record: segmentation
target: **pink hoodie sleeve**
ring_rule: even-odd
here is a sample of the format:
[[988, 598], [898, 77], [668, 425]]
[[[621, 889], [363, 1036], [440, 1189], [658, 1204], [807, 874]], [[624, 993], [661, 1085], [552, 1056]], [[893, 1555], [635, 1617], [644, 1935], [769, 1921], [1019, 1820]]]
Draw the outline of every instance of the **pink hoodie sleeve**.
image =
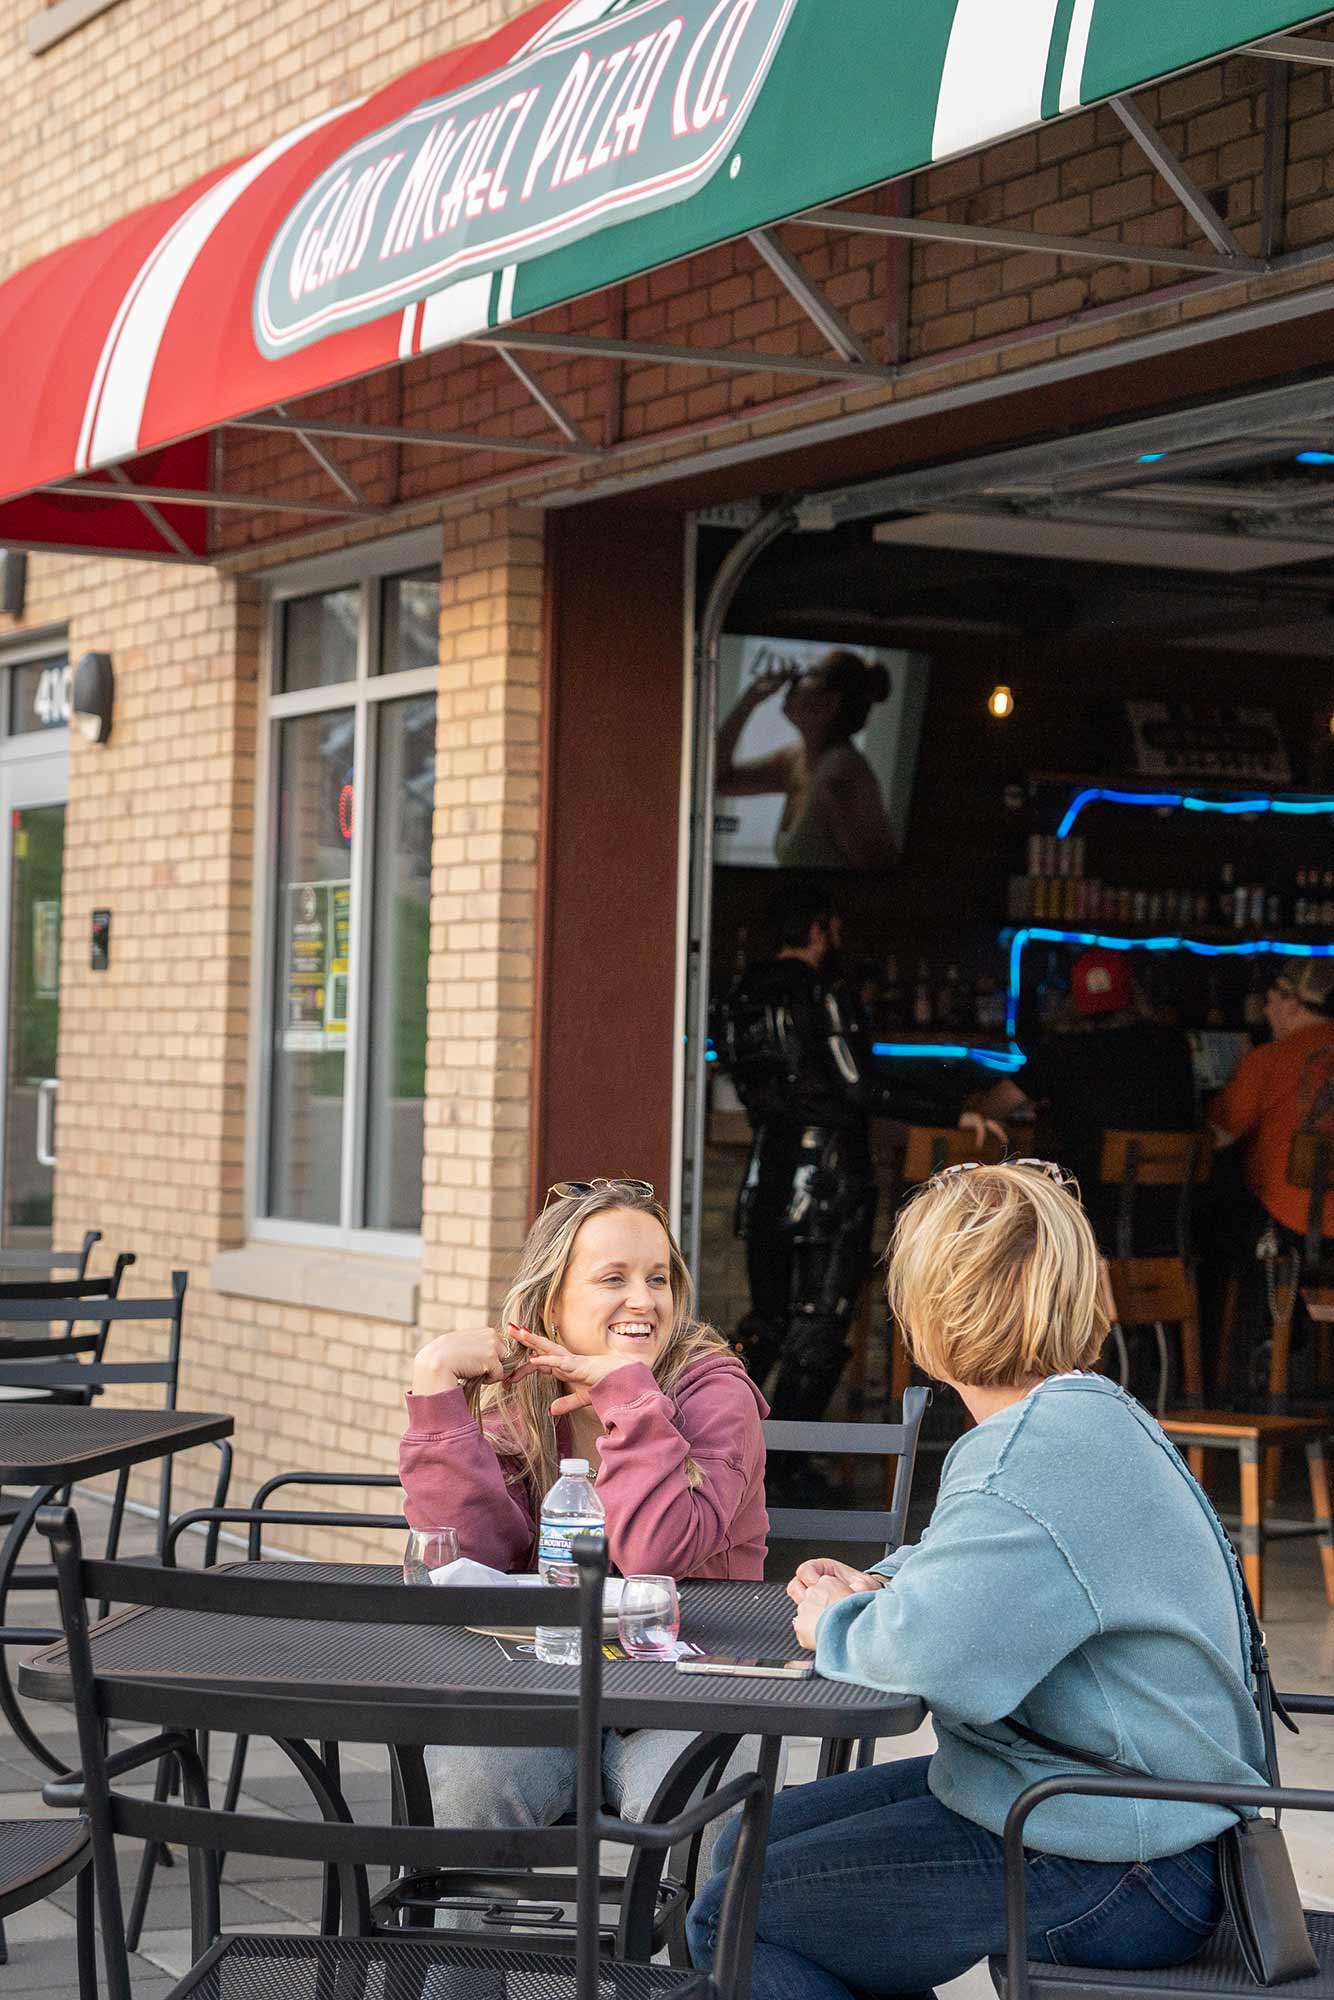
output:
[[[745, 1495], [762, 1445], [759, 1415], [749, 1386], [721, 1374], [689, 1398], [688, 1431], [681, 1427], [672, 1401], [659, 1389], [649, 1366], [637, 1363], [614, 1372], [591, 1391], [591, 1401], [604, 1427], [596, 1487], [606, 1509], [609, 1557], [621, 1575], [657, 1573], [685, 1579], [730, 1545], [733, 1521]], [[687, 1456], [699, 1467], [703, 1483], [692, 1489], [684, 1475]]]
[[410, 1527], [455, 1527], [461, 1554], [506, 1572], [528, 1568], [534, 1551], [535, 1527], [523, 1483], [508, 1484], [500, 1459], [469, 1410], [462, 1388], [434, 1395], [407, 1395], [408, 1426], [400, 1445], [400, 1477], [405, 1496], [405, 1511]]

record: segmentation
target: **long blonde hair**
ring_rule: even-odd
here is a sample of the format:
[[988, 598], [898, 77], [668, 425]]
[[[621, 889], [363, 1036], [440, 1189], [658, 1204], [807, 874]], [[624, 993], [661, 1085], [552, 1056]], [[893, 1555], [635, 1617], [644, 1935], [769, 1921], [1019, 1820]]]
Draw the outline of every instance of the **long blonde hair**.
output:
[[915, 1361], [930, 1375], [980, 1387], [1006, 1386], [1095, 1365], [1108, 1329], [1096, 1240], [1073, 1181], [1058, 1182], [1036, 1166], [1006, 1163], [934, 1178], [923, 1185], [899, 1211], [890, 1244], [887, 1292], [891, 1312]]
[[[558, 1340], [553, 1315], [580, 1228], [591, 1216], [620, 1210], [649, 1215], [661, 1226], [667, 1241], [672, 1318], [667, 1340], [652, 1369], [659, 1388], [669, 1392], [686, 1368], [704, 1353], [728, 1351], [726, 1342], [710, 1327], [694, 1319], [692, 1282], [664, 1209], [641, 1184], [615, 1181], [595, 1184], [586, 1191], [554, 1196], [527, 1234], [513, 1280], [501, 1308], [502, 1332], [513, 1324]], [[470, 1404], [494, 1445], [518, 1459], [537, 1503], [559, 1475], [559, 1455], [551, 1403], [565, 1392], [560, 1383], [540, 1373], [513, 1383], [474, 1383], [466, 1386]], [[699, 1482], [698, 1470], [688, 1458], [685, 1472], [692, 1485]], [[508, 1341], [506, 1360], [517, 1357], [519, 1344]]]

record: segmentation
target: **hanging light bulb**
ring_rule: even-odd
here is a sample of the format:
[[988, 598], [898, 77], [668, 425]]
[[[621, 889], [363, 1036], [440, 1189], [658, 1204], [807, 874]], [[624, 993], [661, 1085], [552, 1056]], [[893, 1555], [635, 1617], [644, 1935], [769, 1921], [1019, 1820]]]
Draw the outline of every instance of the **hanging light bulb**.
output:
[[1006, 719], [1012, 714], [1014, 707], [1014, 698], [1011, 688], [1004, 684], [996, 684], [989, 697], [987, 705], [990, 714], [996, 719]]

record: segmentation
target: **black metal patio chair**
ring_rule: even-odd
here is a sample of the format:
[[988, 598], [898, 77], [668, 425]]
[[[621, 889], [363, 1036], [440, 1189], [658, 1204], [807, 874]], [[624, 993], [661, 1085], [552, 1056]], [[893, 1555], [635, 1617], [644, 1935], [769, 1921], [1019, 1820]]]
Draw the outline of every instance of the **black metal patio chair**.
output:
[[[1237, 1785], [1164, 1781], [1089, 1771], [1037, 1781], [1017, 1797], [1006, 1819], [1004, 1839], [1007, 1951], [989, 1961], [993, 1983], [1002, 2000], [1187, 2000], [1255, 2000], [1266, 1991], [1279, 1991], [1298, 2000], [1334, 2000], [1334, 1914], [1308, 1908], [1303, 1913], [1319, 1970], [1269, 1989], [1258, 1984], [1247, 1969], [1231, 1920], [1225, 1915], [1201, 1954], [1179, 1966], [1136, 1971], [1058, 1965], [1028, 1960], [1023, 1834], [1030, 1813], [1049, 1798], [1067, 1795], [1334, 1812], [1334, 1791], [1270, 1785]], [[1334, 1696], [1285, 1694], [1274, 1697], [1286, 1712], [1334, 1715]]]
[[[93, 1366], [104, 1359], [110, 1321], [102, 1321], [88, 1333], [75, 1334], [75, 1320], [66, 1318], [62, 1332], [49, 1330], [63, 1316], [57, 1309], [62, 1302], [118, 1298], [125, 1271], [137, 1260], [132, 1252], [118, 1255], [111, 1272], [101, 1277], [27, 1279], [0, 1283], [0, 1330], [11, 1320], [8, 1308], [13, 1302], [46, 1302], [48, 1332], [25, 1335], [12, 1330], [0, 1331], [0, 1362], [18, 1364], [37, 1363], [44, 1372], [47, 1365], [83, 1356], [83, 1366]], [[0, 1387], [4, 1402], [44, 1401], [88, 1405], [102, 1390], [94, 1378], [73, 1387], [59, 1385], [35, 1371], [30, 1385]], [[12, 1314], [12, 1323], [31, 1324], [32, 1314]]]
[[[792, 1507], [778, 1505], [769, 1509], [771, 1540], [816, 1541], [835, 1546], [867, 1544], [869, 1564], [893, 1553], [904, 1542], [921, 1429], [933, 1395], [929, 1388], [916, 1384], [905, 1389], [899, 1424], [768, 1420], [762, 1426], [768, 1455], [797, 1454], [804, 1458], [826, 1455], [875, 1457], [885, 1462], [895, 1464], [887, 1509], [856, 1509], [825, 1505]], [[875, 1741], [865, 1740], [854, 1745], [825, 1743], [820, 1752], [819, 1776], [836, 1775], [851, 1767], [861, 1769], [874, 1761]]]
[[[28, 1296], [3, 1300], [0, 1310], [13, 1323], [38, 1325], [49, 1321], [54, 1303], [71, 1327], [88, 1322], [95, 1330], [88, 1338], [101, 1345], [86, 1360], [75, 1354], [56, 1359], [0, 1359], [0, 1387], [66, 1390], [82, 1401], [109, 1384], [157, 1385], [165, 1389], [164, 1407], [177, 1408], [184, 1303], [188, 1284], [187, 1273], [174, 1272], [171, 1296], [151, 1299], [108, 1298], [104, 1293], [83, 1297]], [[11, 1592], [50, 1592], [55, 1586], [55, 1571], [49, 1563], [20, 1563], [19, 1559], [44, 1495], [37, 1491], [20, 1502], [10, 1517], [0, 1557], [0, 1711], [28, 1753], [55, 1772], [62, 1767], [27, 1721], [14, 1689], [7, 1656], [8, 1647], [47, 1644], [61, 1636], [53, 1629], [16, 1625], [9, 1621], [8, 1605]], [[121, 1362], [99, 1359], [112, 1323], [163, 1325], [167, 1328], [167, 1353], [161, 1360]], [[109, 1517], [105, 1551], [108, 1561], [117, 1556], [131, 1474], [127, 1469], [119, 1474]], [[161, 1562], [169, 1529], [173, 1462], [170, 1454], [163, 1459], [160, 1475], [157, 1551], [148, 1561]], [[217, 1506], [224, 1506], [231, 1476], [232, 1448], [222, 1439], [214, 1499]]]
[[[274, 1495], [288, 1487], [398, 1490], [397, 1475], [291, 1471], [273, 1476], [259, 1487], [247, 1508], [219, 1505], [187, 1511], [171, 1522], [163, 1548], [163, 1560], [174, 1567], [178, 1543], [185, 1534], [205, 1530], [204, 1568], [215, 1566], [221, 1532], [227, 1528], [247, 1529], [247, 1560], [257, 1563], [264, 1554], [264, 1531], [271, 1527], [316, 1526], [328, 1529], [405, 1529], [402, 1512], [380, 1513], [312, 1508], [274, 1508], [268, 1504]], [[126, 1924], [127, 1950], [138, 1950], [157, 1865], [171, 1865], [171, 1855], [158, 1842], [145, 1845]], [[235, 1740], [223, 1800], [223, 1811], [235, 1811], [240, 1797], [249, 1739], [241, 1734]], [[336, 1929], [338, 1913], [336, 1873], [326, 1870], [322, 1928]], [[158, 1795], [165, 1798], [175, 1779], [174, 1766], [166, 1759], [157, 1772]], [[326, 1766], [337, 1778], [338, 1745], [331, 1743], [320, 1746]], [[207, 1742], [200, 1745], [202, 1762], [207, 1766]]]
[[4, 1920], [54, 1893], [77, 1876], [76, 1931], [76, 1964], [80, 2000], [97, 2000], [93, 1911], [92, 1847], [87, 1818], [0, 1821], [0, 1966], [10, 1962], [3, 1929]]
[[[193, 1968], [173, 1990], [175, 2000], [285, 2000], [296, 1991], [364, 1991], [369, 1980], [399, 2000], [428, 2000], [456, 1984], [478, 1992], [500, 1987], [519, 2000], [608, 2000], [746, 2000], [765, 1817], [765, 1785], [757, 1775], [737, 1779], [667, 1826], [630, 1825], [604, 1812], [601, 1803], [603, 1545], [588, 1537], [576, 1544], [580, 1590], [413, 1590], [394, 1585], [248, 1576], [83, 1560], [73, 1511], [48, 1507], [39, 1517], [57, 1568], [82, 1769], [43, 1793], [50, 1804], [87, 1806], [109, 2000], [132, 2000], [115, 1861], [115, 1835], [183, 1844], [191, 1863]], [[165, 1605], [205, 1617], [248, 1617], [443, 1628], [511, 1621], [576, 1626], [582, 1635], [578, 1687], [567, 1694], [449, 1705], [367, 1699], [367, 1690], [286, 1696], [180, 1686], [139, 1690], [98, 1672], [85, 1604], [103, 1597], [122, 1605]], [[218, 1727], [275, 1738], [318, 1788], [321, 1774], [310, 1741], [502, 1743], [576, 1749], [579, 1810], [574, 1827], [494, 1832], [352, 1822], [331, 1791], [320, 1822], [212, 1810], [191, 1731]], [[712, 1975], [607, 1959], [599, 1929], [600, 1847], [611, 1840], [659, 1853], [735, 1806], [742, 1809], [741, 1827], [720, 1919], [717, 1955]], [[573, 1948], [536, 1937], [494, 1948], [460, 1933], [402, 1937], [372, 1932], [366, 1868], [423, 1864], [529, 1871], [548, 1865], [575, 1868], [579, 1919]], [[338, 1868], [342, 1882], [343, 1936], [221, 1935], [215, 1855], [226, 1851], [316, 1860]], [[181, 1770], [184, 1802], [139, 1798], [117, 1789], [118, 1778], [170, 1755]], [[105, 1734], [110, 1721], [162, 1721], [172, 1726], [109, 1759]]]
[[[547, 1876], [523, 1884], [470, 1868], [465, 1871], [404, 1871], [372, 1900], [372, 1921], [376, 1927], [402, 1931], [421, 1921], [431, 1931], [436, 1909], [482, 1909], [489, 1924], [512, 1932], [538, 1926], [548, 1937], [567, 1927], [561, 1905], [574, 1899], [573, 1885]], [[294, 1471], [276, 1474], [259, 1486], [248, 1508], [196, 1509], [172, 1522], [165, 1555], [170, 1564], [181, 1536], [204, 1525], [213, 1536], [224, 1527], [247, 1529], [247, 1561], [261, 1560], [268, 1530], [294, 1526], [407, 1532], [402, 1512], [374, 1513], [271, 1505], [275, 1496], [290, 1488], [400, 1491], [397, 1474]], [[670, 1949], [684, 1963], [684, 1922], [694, 1882], [694, 1849], [658, 1883], [653, 1924], [653, 1947]], [[431, 1825], [431, 1800], [421, 1752], [417, 1746], [396, 1746], [390, 1759], [395, 1823]], [[699, 1755], [670, 1774], [647, 1816], [666, 1819], [716, 1786], [728, 1758]], [[145, 1848], [127, 1925], [127, 1948], [137, 1949], [157, 1862], [167, 1857], [152, 1843]], [[249, 1739], [237, 1736], [226, 1783], [222, 1810], [238, 1809]], [[325, 1870], [320, 1928], [331, 1933], [338, 1925], [340, 1889], [337, 1872]], [[615, 1906], [625, 1885], [622, 1876], [603, 1877], [602, 1902]], [[338, 1779], [338, 1745], [323, 1742], [319, 1750], [326, 1769]], [[176, 1779], [165, 1762], [157, 1774], [160, 1797]]]

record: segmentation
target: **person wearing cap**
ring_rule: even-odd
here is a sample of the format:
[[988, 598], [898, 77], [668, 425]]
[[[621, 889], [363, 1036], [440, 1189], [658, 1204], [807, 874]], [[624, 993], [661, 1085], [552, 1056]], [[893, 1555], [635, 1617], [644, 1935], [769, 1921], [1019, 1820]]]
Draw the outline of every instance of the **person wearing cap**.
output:
[[[1300, 1132], [1334, 1134], [1334, 960], [1310, 958], [1278, 973], [1268, 989], [1264, 1011], [1273, 1039], [1249, 1051], [1209, 1110], [1218, 1147], [1244, 1145], [1244, 1179], [1261, 1212], [1257, 1217], [1261, 1231], [1274, 1227], [1280, 1251], [1298, 1247], [1307, 1227], [1309, 1194], [1288, 1181], [1288, 1168], [1293, 1140]], [[1326, 1195], [1321, 1230], [1325, 1239], [1334, 1238], [1334, 1194]]]
[[[1083, 1201], [1104, 1254], [1113, 1254], [1118, 1188], [1099, 1181], [1103, 1140], [1107, 1130], [1187, 1131], [1198, 1121], [1190, 1045], [1184, 1032], [1149, 1019], [1123, 953], [1092, 947], [1075, 960], [1071, 973], [1071, 1000], [1076, 1021], [1071, 1028], [1047, 1036], [1031, 1051], [1023, 1070], [993, 1086], [979, 1106], [989, 1116], [1003, 1118], [1028, 1105], [1037, 1111], [1037, 1145], [1077, 1179]], [[1137, 1206], [1137, 1255], [1176, 1250], [1176, 1191], [1146, 1188]]]

